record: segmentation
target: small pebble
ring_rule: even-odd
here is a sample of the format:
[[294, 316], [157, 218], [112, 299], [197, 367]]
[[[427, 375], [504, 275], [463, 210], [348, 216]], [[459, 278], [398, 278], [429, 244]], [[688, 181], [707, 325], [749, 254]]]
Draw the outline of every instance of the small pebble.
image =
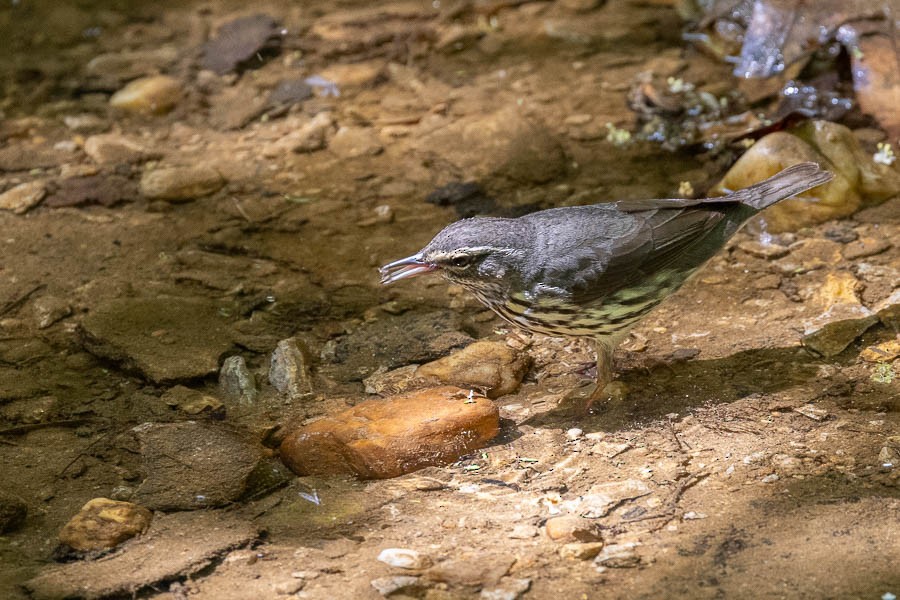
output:
[[567, 439], [572, 440], [576, 440], [582, 437], [584, 433], [582, 429], [576, 428], [570, 428], [566, 433]]
[[393, 567], [408, 569], [419, 569], [427, 567], [430, 563], [429, 559], [418, 552], [414, 550], [401, 548], [388, 548], [381, 551], [377, 558], [381, 562]]

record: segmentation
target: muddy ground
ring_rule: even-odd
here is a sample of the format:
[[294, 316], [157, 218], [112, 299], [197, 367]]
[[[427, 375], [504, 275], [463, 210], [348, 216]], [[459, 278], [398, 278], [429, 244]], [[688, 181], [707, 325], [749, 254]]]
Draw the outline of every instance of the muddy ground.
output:
[[[730, 160], [607, 141], [607, 123], [626, 128], [634, 122], [624, 97], [636, 75], [646, 70], [712, 87], [730, 79], [728, 66], [684, 47], [679, 16], [667, 2], [519, 2], [454, 5], [260, 2], [249, 12], [236, 2], [135, 5], [124, 2], [46, 4], [22, 1], [0, 7], [4, 37], [0, 191], [38, 180], [42, 203], [0, 214], [0, 486], [28, 508], [24, 522], [0, 538], [0, 596], [7, 598], [92, 596], [173, 598], [378, 598], [372, 580], [411, 575], [394, 598], [887, 598], [900, 592], [900, 410], [899, 363], [861, 358], [864, 349], [896, 339], [896, 320], [877, 319], [843, 351], [826, 359], [801, 346], [801, 336], [840, 296], [874, 312], [887, 306], [900, 281], [898, 200], [790, 234], [781, 253], [758, 250], [758, 236], [743, 231], [684, 288], [639, 325], [618, 355], [618, 374], [628, 392], [577, 421], [555, 409], [562, 398], [584, 383], [592, 356], [586, 344], [513, 332], [460, 290], [426, 279], [383, 289], [376, 266], [416, 251], [442, 226], [469, 213], [514, 215], [541, 208], [618, 198], [675, 197], [683, 180], [702, 190], [718, 180]], [[285, 427], [354, 405], [367, 397], [362, 380], [376, 371], [437, 358], [463, 339], [500, 339], [532, 357], [521, 389], [498, 399], [502, 432], [489, 446], [452, 464], [382, 481], [293, 476], [279, 465], [273, 448]], [[237, 458], [245, 444], [264, 453], [245, 495], [191, 511], [158, 511], [150, 532], [99, 559], [60, 552], [58, 530], [92, 497], [140, 500], [149, 476], [145, 435], [163, 424], [193, 420], [227, 432]], [[254, 53], [240, 75], [200, 72], [201, 46], [223, 22], [258, 12], [277, 20], [281, 48]], [[594, 485], [614, 482], [627, 491], [591, 519], [606, 546], [596, 560], [568, 557], [543, 529], [548, 518], [575, 510]], [[298, 334], [313, 354], [310, 392], [288, 400], [267, 383], [269, 357], [279, 341]], [[170, 74], [181, 85], [169, 113], [147, 115], [109, 109], [109, 96], [137, 75]], [[213, 170], [222, 176], [199, 199], [159, 196], [138, 184], [146, 172], [170, 166]], [[260, 389], [252, 400], [222, 392], [217, 373], [226, 356], [243, 356]], [[266, 104], [278, 82], [317, 75], [338, 84], [339, 97], [322, 87], [291, 107]], [[410, 548], [439, 568], [402, 570], [376, 560], [384, 548]], [[471, 180], [482, 190], [449, 207], [424, 200], [436, 188]], [[208, 412], [170, 400], [176, 384], [203, 392], [224, 406]], [[87, 153], [86, 140], [100, 132], [125, 138], [140, 149]], [[295, 135], [321, 113], [331, 121], [307, 141]], [[131, 64], [91, 63], [98, 55], [136, 52]], [[874, 151], [870, 128], [859, 137]]]

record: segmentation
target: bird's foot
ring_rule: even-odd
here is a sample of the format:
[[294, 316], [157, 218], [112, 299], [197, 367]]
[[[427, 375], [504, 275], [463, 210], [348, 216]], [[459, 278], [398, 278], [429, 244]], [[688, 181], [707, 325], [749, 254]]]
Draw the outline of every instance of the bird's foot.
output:
[[621, 381], [613, 381], [608, 383], [601, 382], [588, 384], [574, 389], [561, 400], [558, 410], [576, 418], [582, 418], [588, 416], [605, 404], [622, 402], [627, 395], [628, 389], [625, 383]]

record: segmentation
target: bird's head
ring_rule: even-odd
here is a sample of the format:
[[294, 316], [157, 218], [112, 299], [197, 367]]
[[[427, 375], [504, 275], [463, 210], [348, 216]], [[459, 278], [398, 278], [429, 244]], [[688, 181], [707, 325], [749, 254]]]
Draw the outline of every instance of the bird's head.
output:
[[421, 250], [412, 256], [390, 263], [380, 268], [381, 282], [385, 284], [431, 272], [439, 272], [445, 279], [471, 289], [501, 285], [512, 277], [518, 276], [517, 272], [525, 257], [525, 238], [516, 220], [493, 218], [473, 218], [456, 222], [443, 229]]

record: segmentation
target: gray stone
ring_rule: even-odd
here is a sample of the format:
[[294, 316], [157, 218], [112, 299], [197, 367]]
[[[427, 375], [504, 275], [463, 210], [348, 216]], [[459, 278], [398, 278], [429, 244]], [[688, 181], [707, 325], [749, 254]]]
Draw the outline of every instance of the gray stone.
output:
[[140, 443], [143, 470], [145, 478], [136, 492], [135, 501], [153, 510], [189, 510], [221, 506], [239, 499], [247, 488], [248, 479], [262, 458], [260, 449], [238, 438], [229, 431], [192, 421], [166, 424], [144, 424], [134, 429]]
[[16, 214], [23, 214], [40, 203], [46, 195], [47, 191], [44, 181], [32, 181], [20, 184], [0, 194], [0, 210], [5, 210], [10, 211]]
[[202, 299], [159, 296], [154, 298], [125, 298], [111, 301], [92, 310], [83, 320], [77, 331], [85, 349], [95, 355], [121, 364], [124, 368], [136, 371], [157, 383], [177, 382], [206, 376], [217, 371], [220, 357], [231, 347], [233, 332], [224, 319], [218, 315], [216, 304]]
[[269, 381], [275, 389], [293, 399], [312, 393], [311, 363], [310, 352], [303, 341], [295, 337], [278, 342], [271, 358], [269, 373]]
[[244, 405], [249, 405], [255, 402], [258, 395], [255, 378], [248, 368], [245, 360], [240, 354], [226, 358], [219, 373], [219, 387], [225, 399]]
[[140, 190], [145, 197], [152, 199], [159, 199], [171, 201], [187, 201], [209, 195], [221, 189], [225, 184], [225, 180], [219, 171], [211, 166], [201, 164], [188, 167], [164, 167], [145, 172], [141, 179]]

